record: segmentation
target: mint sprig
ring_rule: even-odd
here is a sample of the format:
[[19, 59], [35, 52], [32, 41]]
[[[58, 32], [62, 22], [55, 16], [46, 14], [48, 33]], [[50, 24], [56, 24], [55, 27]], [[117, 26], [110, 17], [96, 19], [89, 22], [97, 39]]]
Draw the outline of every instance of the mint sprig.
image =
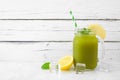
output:
[[86, 35], [90, 34], [92, 32], [91, 29], [85, 28], [80, 29], [82, 30], [78, 30], [78, 34], [79, 33]]
[[49, 66], [50, 62], [46, 62], [40, 67], [44, 70], [47, 70], [51, 67]]

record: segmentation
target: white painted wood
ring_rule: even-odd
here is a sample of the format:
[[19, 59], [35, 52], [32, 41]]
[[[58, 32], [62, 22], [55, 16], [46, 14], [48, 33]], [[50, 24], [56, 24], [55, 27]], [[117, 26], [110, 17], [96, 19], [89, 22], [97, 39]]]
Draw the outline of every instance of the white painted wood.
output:
[[[53, 73], [51, 73], [47, 70], [41, 70], [41, 66], [44, 62], [51, 59], [57, 62], [58, 59], [63, 56], [69, 54], [69, 56], [72, 52], [72, 47], [71, 42], [63, 43], [55, 43], [51, 42], [49, 43], [0, 43], [0, 79], [3, 80], [40, 80], [52, 80], [57, 78], [57, 74]], [[106, 61], [104, 62], [108, 63], [110, 71], [110, 72], [93, 71], [89, 71], [85, 72], [82, 74], [75, 74], [75, 72], [73, 71], [61, 71], [60, 76], [60, 80], [64, 80], [66, 79], [73, 80], [73, 79], [77, 80], [81, 79], [84, 80], [88, 80], [89, 77], [89, 80], [110, 80], [119, 80], [120, 72], [119, 68], [120, 66], [120, 62], [119, 64], [120, 58], [120, 43], [106, 43], [106, 57], [105, 55]], [[45, 53], [47, 57], [47, 60], [44, 57]], [[71, 76], [73, 77], [68, 77]]]
[[120, 14], [119, 16], [120, 10], [120, 1], [118, 0], [117, 1], [113, 0], [81, 0], [63, 0], [18, 0], [0, 0], [0, 19], [19, 19], [17, 18], [22, 19], [71, 19], [71, 17], [69, 15], [69, 10], [72, 9], [77, 19], [104, 19], [108, 18], [113, 19], [120, 19]]
[[[105, 40], [110, 42], [105, 43], [105, 47], [106, 53], [105, 58], [105, 62], [109, 64], [110, 72], [90, 71], [83, 73], [85, 74], [76, 75], [74, 71], [68, 71], [63, 72], [63, 70], [60, 75], [60, 80], [93, 80], [120, 80], [120, 62], [119, 64], [120, 58], [120, 42], [119, 44], [120, 38], [120, 26], [119, 28], [120, 22], [120, 14], [119, 16], [120, 10], [120, 0], [86, 0], [31, 0], [0, 0], [0, 80], [59, 80], [59, 79], [54, 79], [58, 76], [54, 73], [51, 73], [48, 71], [41, 70], [41, 65], [46, 61], [53, 61], [57, 62], [60, 57], [67, 55], [72, 55], [72, 41], [74, 34], [74, 26], [72, 21], [70, 20], [65, 20], [67, 19], [71, 19], [71, 16], [69, 14], [69, 10], [72, 9], [76, 19], [80, 19], [82, 20], [77, 20], [77, 22], [80, 27], [84, 27], [91, 23], [98, 23], [102, 25], [105, 29], [107, 33], [107, 36]], [[42, 41], [40, 42], [12, 42], [14, 43], [8, 42], [3, 42], [6, 41]], [[39, 19], [37, 20], [29, 20], [25, 21], [25, 19]], [[18, 20], [2, 20], [4, 19], [16, 19]], [[48, 19], [46, 20], [41, 20], [43, 19]], [[101, 54], [101, 48], [99, 51], [100, 51]], [[81, 19], [85, 19], [84, 21]], [[57, 19], [62, 19], [60, 20]], [[111, 19], [109, 20], [106, 19]], [[114, 41], [119, 41], [117, 42]]]
[[[49, 31], [47, 30], [53, 31], [51, 30], [55, 31], [53, 30], [67, 31], [65, 30], [69, 31], [73, 31], [74, 29], [74, 25], [73, 21], [69, 20], [45, 20], [47, 21], [43, 20], [31, 20], [25, 21], [27, 20], [13, 20], [15, 21], [9, 20], [5, 20], [7, 21], [0, 20], [0, 31], [10, 30], [13, 31], [11, 30], [16, 31], [47, 31], [45, 30]], [[81, 20], [77, 20], [78, 27], [86, 27], [90, 24], [92, 24], [96, 23], [100, 24], [104, 27], [106, 31], [120, 31], [120, 26], [119, 28], [120, 22], [120, 21], [111, 21], [107, 20], [103, 21], [105, 20], [100, 21], [98, 20], [99, 21], [93, 20], [86, 20], [88, 21]]]
[[[73, 32], [75, 31], [32, 31], [34, 32], [30, 31], [22, 31], [24, 32], [18, 31], [8, 31], [6, 32], [1, 32], [0, 40], [3, 41], [72, 41], [73, 39], [74, 33]], [[120, 32], [107, 32], [107, 36], [105, 40], [106, 41], [120, 41], [120, 37], [118, 37], [120, 34]]]
[[[45, 70], [41, 70], [40, 66], [42, 65], [39, 63], [13, 63], [15, 62], [7, 63], [2, 63], [1, 61], [0, 67], [0, 71], [1, 69], [0, 74], [1, 74], [0, 79], [5, 80], [29, 80], [27, 79], [32, 80], [51, 80], [56, 79], [58, 75], [54, 73], [50, 73], [50, 72]], [[120, 67], [120, 65], [115, 66], [114, 64], [114, 67], [111, 67], [116, 70], [109, 72], [92, 71], [85, 72], [82, 74], [75, 74], [75, 72], [73, 71], [68, 71], [70, 72], [67, 71], [63, 72], [63, 71], [59, 74], [60, 76], [60, 80], [68, 79], [71, 80], [75, 79], [77, 80], [81, 79], [84, 80], [88, 80], [89, 77], [89, 80], [102, 80], [100, 79], [105, 80], [119, 80], [119, 76], [120, 76], [119, 72], [119, 68], [117, 67]], [[73, 77], [68, 77], [68, 76], [72, 76]]]
[[[41, 62], [45, 60], [44, 56], [45, 58], [45, 54], [47, 58], [48, 56], [48, 59], [52, 59], [57, 60], [61, 57], [67, 55], [72, 55], [72, 42], [63, 43], [55, 42], [56, 43], [52, 42], [46, 42], [42, 43], [0, 43], [0, 61], [11, 62], [38, 62], [40, 61]], [[119, 59], [120, 55], [119, 56], [120, 48], [120, 43], [105, 43], [106, 56], [108, 60], [111, 60], [113, 57], [113, 61], [115, 62], [117, 61], [118, 63]], [[99, 45], [100, 50], [99, 50], [101, 54], [101, 48]]]
[[[15, 62], [7, 63], [2, 63], [1, 61], [0, 66], [0, 75], [1, 73], [0, 79], [3, 80], [29, 80], [27, 79], [32, 80], [53, 80], [53, 79], [55, 80], [58, 76], [58, 75], [54, 73], [50, 73], [50, 72], [45, 70], [41, 70], [40, 65], [41, 67], [41, 63], [13, 63]], [[89, 80], [102, 80], [100, 79], [105, 80], [119, 80], [119, 75], [120, 77], [119, 70], [120, 65], [115, 65], [110, 67], [116, 70], [109, 72], [92, 71], [85, 72], [82, 74], [75, 74], [75, 72], [73, 71], [64, 71], [63, 73], [63, 71], [59, 74], [60, 76], [60, 80], [64, 80], [67, 79], [71, 80], [75, 79], [77, 80], [81, 79], [84, 80], [88, 80], [89, 77]], [[70, 77], [71, 76], [73, 77]]]
[[[74, 26], [72, 21], [43, 21], [39, 20], [41, 21], [0, 21], [0, 41], [72, 41], [74, 34]], [[101, 24], [105, 29], [107, 33], [107, 36], [105, 40], [108, 41], [120, 41], [120, 37], [118, 37], [120, 34], [120, 29], [119, 24], [120, 26], [120, 21], [96, 21], [92, 20], [94, 21], [77, 21], [81, 28], [82, 27], [86, 27], [89, 25], [87, 24], [97, 23]]]

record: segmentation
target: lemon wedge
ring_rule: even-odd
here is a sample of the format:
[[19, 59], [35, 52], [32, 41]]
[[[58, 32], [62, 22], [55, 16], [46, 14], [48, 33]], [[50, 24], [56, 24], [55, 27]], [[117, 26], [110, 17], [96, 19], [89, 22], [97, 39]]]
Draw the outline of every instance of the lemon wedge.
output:
[[62, 70], [69, 70], [73, 63], [73, 57], [71, 56], [65, 56], [61, 58], [58, 63], [59, 63], [61, 71]]
[[88, 25], [88, 28], [92, 30], [92, 31], [96, 33], [96, 35], [97, 35], [103, 39], [105, 39], [106, 35], [106, 32], [103, 27], [99, 24], [92, 24]]

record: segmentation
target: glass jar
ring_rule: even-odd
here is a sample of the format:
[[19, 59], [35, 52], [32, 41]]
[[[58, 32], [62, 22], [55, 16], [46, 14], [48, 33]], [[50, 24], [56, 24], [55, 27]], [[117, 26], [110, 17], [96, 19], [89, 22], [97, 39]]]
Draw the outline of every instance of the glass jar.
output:
[[98, 39], [94, 33], [89, 29], [85, 28], [81, 29], [78, 29], [76, 33], [75, 34], [73, 41], [73, 56], [74, 62], [74, 66], [75, 68], [78, 63], [80, 64], [84, 64], [87, 70], [88, 69], [95, 69], [97, 65], [98, 59]]

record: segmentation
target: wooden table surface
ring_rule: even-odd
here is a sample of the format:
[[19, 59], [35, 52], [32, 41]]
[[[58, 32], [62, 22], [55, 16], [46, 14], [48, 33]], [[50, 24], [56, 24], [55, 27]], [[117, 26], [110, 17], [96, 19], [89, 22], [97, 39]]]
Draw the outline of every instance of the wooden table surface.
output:
[[[18, 0], [20, 1], [14, 0], [0, 0], [0, 80], [67, 80], [102, 80], [120, 80], [120, 26], [120, 0], [70, 0]], [[45, 54], [48, 59], [53, 59], [57, 61], [60, 57], [67, 55], [72, 55], [72, 42], [74, 34], [74, 27], [73, 23], [69, 14], [69, 10], [72, 10], [79, 27], [85, 27], [90, 24], [94, 23], [98, 23], [102, 25], [105, 29], [107, 34], [105, 41], [105, 61], [109, 66], [109, 70], [108, 72], [96, 71], [98, 70], [85, 72], [81, 74], [75, 74], [75, 71], [61, 71], [59, 75], [51, 73], [47, 70], [46, 71], [41, 69], [41, 66], [45, 60]]]

